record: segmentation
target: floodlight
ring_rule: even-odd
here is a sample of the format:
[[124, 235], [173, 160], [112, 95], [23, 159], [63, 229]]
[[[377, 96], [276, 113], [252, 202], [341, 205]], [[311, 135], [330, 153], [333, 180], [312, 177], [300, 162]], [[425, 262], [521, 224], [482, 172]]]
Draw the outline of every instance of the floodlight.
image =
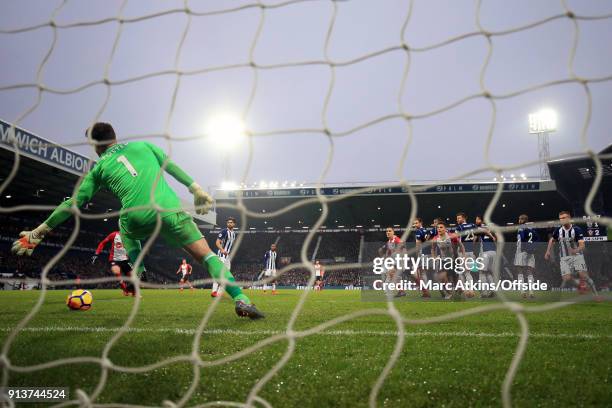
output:
[[529, 133], [533, 134], [553, 132], [557, 129], [557, 114], [554, 110], [546, 108], [548, 109], [543, 109], [538, 112], [529, 114]]
[[246, 131], [244, 123], [238, 116], [228, 113], [224, 113], [212, 117], [207, 124], [207, 134], [213, 137], [220, 147], [228, 150], [237, 146], [246, 136]]

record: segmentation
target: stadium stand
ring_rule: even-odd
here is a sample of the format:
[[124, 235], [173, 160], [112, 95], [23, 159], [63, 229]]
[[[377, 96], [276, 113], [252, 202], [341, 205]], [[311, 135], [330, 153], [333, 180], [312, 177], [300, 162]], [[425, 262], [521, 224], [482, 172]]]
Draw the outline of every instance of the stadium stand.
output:
[[[407, 194], [401, 187], [379, 188], [371, 187], [369, 191], [329, 204], [328, 226], [323, 226], [306, 251], [309, 260], [319, 259], [325, 266], [358, 262], [364, 246], [376, 246], [385, 241], [384, 228], [392, 225], [400, 235], [406, 227], [396, 223], [409, 219], [410, 205]], [[504, 183], [504, 191], [492, 216], [497, 225], [514, 225], [519, 214], [527, 212], [531, 221], [554, 219], [560, 210], [571, 209], [575, 217], [583, 215], [584, 199], [593, 180], [594, 163], [591, 158], [582, 157], [548, 163], [553, 180], [543, 181], [522, 180]], [[300, 262], [300, 252], [308, 229], [320, 215], [320, 202], [302, 204], [298, 210], [265, 220], [246, 218], [247, 225], [237, 225], [243, 240], [233, 255], [232, 268], [238, 280], [249, 282], [256, 280], [262, 270], [263, 255], [272, 243], [277, 243], [281, 267]], [[54, 206], [72, 194], [73, 187], [86, 165], [76, 168], [74, 163], [86, 163], [87, 158], [62, 148], [64, 154], [79, 157], [81, 161], [72, 160], [71, 165], [36, 155], [22, 147], [18, 174], [0, 199], [3, 209], [26, 204]], [[27, 277], [38, 277], [42, 266], [67, 242], [75, 224], [70, 221], [53, 231], [33, 258], [18, 260], [10, 255], [9, 246], [22, 230], [38, 225], [48, 215], [46, 211], [10, 211], [0, 214], [1, 273]], [[470, 220], [484, 212], [498, 182], [468, 182], [444, 185], [421, 185], [417, 195], [419, 214], [427, 226], [434, 217], [443, 217], [452, 225], [456, 212], [467, 210]], [[50, 278], [97, 277], [107, 274], [105, 261], [93, 266], [89, 260], [100, 240], [116, 228], [117, 219], [82, 219], [78, 236], [67, 255], [52, 268]], [[316, 195], [314, 187], [267, 189], [245, 188], [237, 191], [217, 190], [215, 196], [218, 203], [235, 204], [237, 196], [241, 195], [250, 211], [271, 212]], [[185, 254], [162, 244], [160, 239], [145, 258], [148, 279], [157, 283], [176, 283], [176, 267]], [[591, 242], [586, 250], [599, 256], [586, 258], [594, 278], [600, 285], [606, 285], [603, 270], [610, 259], [606, 244], [595, 250], [598, 242]], [[603, 159], [602, 164], [604, 168], [602, 186], [595, 196], [593, 207], [596, 212], [603, 213], [610, 208], [610, 181], [612, 173], [612, 159]], [[361, 285], [360, 269], [343, 268], [328, 271], [325, 278], [328, 286]], [[105, 214], [119, 208], [119, 203], [106, 192], [101, 192], [81, 210], [86, 214]], [[216, 228], [200, 219], [196, 220], [212, 248], [225, 219], [238, 214], [222, 206], [217, 209]], [[294, 268], [279, 279], [280, 286], [297, 286], [307, 283], [309, 272], [303, 268]], [[538, 254], [536, 259], [539, 276], [545, 276], [554, 284], [559, 282], [558, 272]], [[321, 194], [331, 196], [353, 192], [359, 186], [321, 188]], [[0, 143], [0, 160], [10, 164], [15, 160], [12, 147]], [[607, 231], [601, 228], [586, 228], [592, 239], [606, 239]], [[193, 279], [204, 279], [209, 275], [195, 262]], [[0, 182], [8, 176], [12, 166], [1, 166]], [[542, 240], [546, 240], [553, 225], [539, 230]], [[503, 252], [508, 266], [513, 258], [512, 247]], [[515, 233], [507, 233], [504, 239], [509, 242], [515, 241]], [[19, 180], [38, 180], [35, 186]], [[602, 154], [612, 151], [609, 146]]]

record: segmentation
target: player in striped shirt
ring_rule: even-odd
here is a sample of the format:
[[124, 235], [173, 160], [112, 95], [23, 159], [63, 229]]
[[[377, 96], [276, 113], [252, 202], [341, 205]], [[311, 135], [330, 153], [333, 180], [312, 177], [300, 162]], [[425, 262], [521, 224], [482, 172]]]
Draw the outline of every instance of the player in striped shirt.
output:
[[[553, 235], [549, 241], [545, 255], [545, 259], [550, 259], [551, 249], [555, 241], [559, 242], [560, 261], [560, 265], [562, 280], [562, 289], [568, 285], [577, 285], [580, 293], [585, 294], [588, 286], [596, 297], [597, 293], [593, 280], [589, 277], [583, 253], [585, 245], [583, 230], [571, 223], [571, 214], [567, 211], [560, 211], [559, 216], [561, 226], [553, 231]], [[578, 275], [579, 279], [577, 283], [573, 276], [574, 272]]]
[[[270, 250], [266, 251], [264, 258], [264, 269], [263, 273], [266, 278], [271, 278], [269, 277], [275, 278], [276, 277], [278, 262], [277, 246], [274, 242], [270, 247]], [[272, 294], [276, 294], [276, 282], [274, 278], [272, 282]], [[263, 286], [263, 291], [266, 292], [268, 286], [265, 282]]]
[[132, 270], [132, 266], [130, 262], [125, 248], [122, 241], [119, 231], [113, 231], [99, 243], [94, 255], [91, 260], [92, 265], [95, 264], [98, 257], [104, 249], [107, 243], [111, 243], [108, 260], [111, 272], [116, 276], [119, 281], [122, 291], [125, 296], [134, 295], [134, 289], [128, 290], [128, 286], [121, 278], [122, 275], [129, 276]]
[[[459, 255], [465, 257], [465, 249], [459, 237], [454, 233], [448, 232], [446, 225], [446, 223], [440, 220], [436, 226], [437, 232], [436, 236], [432, 238], [432, 257], [437, 261], [436, 266], [438, 271], [436, 277], [439, 282], [444, 284], [451, 283], [456, 284], [456, 276], [454, 273], [449, 277], [447, 272], [443, 267], [443, 262], [439, 259], [434, 258], [455, 258], [454, 253], [459, 253]], [[453, 291], [442, 290], [442, 296], [448, 300], [452, 298]]]
[[[425, 266], [425, 270], [430, 271], [433, 279], [437, 276], [437, 270], [436, 266], [432, 263], [428, 263], [428, 259], [434, 259], [433, 252], [433, 239], [438, 233], [437, 227], [439, 223], [444, 222], [442, 218], [437, 217], [432, 220], [431, 227], [424, 229], [426, 230], [428, 243], [422, 245], [423, 249]], [[441, 293], [442, 297], [446, 297], [444, 293]]]
[[[525, 273], [527, 275], [528, 283], [532, 283], [534, 280], [535, 266], [535, 244], [539, 239], [536, 229], [526, 226], [529, 220], [526, 214], [520, 215], [518, 220], [519, 226], [517, 233], [517, 240], [514, 264], [517, 269], [517, 278], [520, 283], [523, 283]], [[533, 299], [534, 295], [531, 286], [529, 289], [529, 297]], [[527, 298], [527, 292], [523, 291], [522, 296]]]
[[[217, 254], [220, 260], [222, 260], [227, 270], [231, 270], [231, 258], [230, 254], [236, 238], [236, 233], [234, 230], [236, 223], [236, 219], [233, 217], [229, 217], [226, 221], [226, 227], [219, 233], [215, 243], [217, 250]], [[211, 296], [216, 297], [222, 294], [222, 288], [213, 277], [213, 282]]]
[[189, 277], [192, 273], [193, 269], [191, 265], [187, 263], [186, 259], [182, 259], [182, 262], [178, 269], [176, 273], [178, 276], [179, 272], [181, 275], [179, 284], [180, 288], [180, 292], [182, 293], [184, 289], [183, 284], [187, 283], [193, 292], [194, 288], [189, 279]]
[[[433, 219], [432, 226], [429, 228], [425, 228], [426, 232], [427, 232], [428, 240], [431, 241], [437, 234], [438, 233], [437, 229], [437, 225], [441, 222], [444, 222], [442, 218], [438, 217], [437, 217]], [[430, 244], [425, 245], [424, 253], [429, 256], [431, 256], [433, 248], [433, 246], [430, 241]]]
[[[423, 246], [430, 238], [430, 234], [428, 229], [423, 227], [423, 223], [421, 218], [417, 217], [413, 225], [415, 237], [416, 249], [416, 257], [421, 257], [421, 261], [424, 262], [425, 258], [423, 250]], [[417, 270], [414, 275], [416, 283], [419, 284], [420, 281], [427, 282], [427, 270], [421, 265]], [[426, 288], [422, 288], [422, 298], [429, 298], [431, 297], [428, 290]]]
[[[385, 233], [387, 240], [383, 246], [378, 250], [380, 257], [393, 257], [404, 250], [404, 245], [400, 238], [396, 235], [393, 227], [389, 226], [385, 228]], [[387, 268], [384, 278], [385, 282], [392, 282], [399, 281], [403, 272], [402, 270], [398, 270], [394, 267], [390, 268]], [[404, 291], [401, 290], [396, 293], [396, 297], [406, 296]]]
[[[490, 284], [494, 284], [497, 280], [494, 276], [496, 273], [495, 264], [496, 266], [496, 238], [487, 227], [482, 216], [478, 215], [475, 219], [475, 223], [477, 227], [475, 235], [476, 242], [476, 248], [478, 251], [478, 256], [481, 257], [484, 265], [483, 269], [479, 271], [479, 281]], [[483, 290], [481, 293], [481, 298], [495, 297], [495, 293], [489, 290]]]
[[[457, 225], [454, 232], [459, 236], [463, 245], [465, 252], [464, 258], [475, 260], [475, 231], [477, 227], [474, 223], [467, 223], [467, 215], [463, 212], [456, 213], [456, 219]], [[473, 281], [470, 270], [466, 270], [460, 277], [466, 282]], [[466, 291], [466, 294], [470, 295], [470, 292]]]
[[318, 291], [322, 290], [323, 286], [324, 269], [321, 264], [319, 260], [316, 260], [314, 265], [315, 275], [315, 279], [314, 290]]

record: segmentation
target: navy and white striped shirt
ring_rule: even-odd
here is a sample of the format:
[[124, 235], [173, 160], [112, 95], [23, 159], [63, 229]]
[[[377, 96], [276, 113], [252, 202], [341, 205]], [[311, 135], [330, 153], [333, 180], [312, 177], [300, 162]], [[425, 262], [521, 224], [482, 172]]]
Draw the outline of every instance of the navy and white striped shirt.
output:
[[[422, 228], [417, 228], [415, 231], [415, 240], [416, 242], [421, 244], [422, 245], [429, 239], [430, 235], [429, 236], [429, 231], [427, 228], [421, 227]], [[423, 253], [423, 248], [421, 247], [418, 254], [419, 255]], [[430, 252], [430, 248], [426, 248], [426, 252]]]
[[553, 238], [559, 242], [560, 252], [560, 257], [571, 256], [573, 255], [569, 252], [569, 247], [574, 249], [578, 248], [578, 242], [585, 239], [583, 233], [582, 228], [572, 225], [567, 229], [562, 226], [557, 228], [553, 231]]
[[[474, 231], [470, 231], [477, 228], [476, 224], [470, 223], [464, 223], [457, 225], [454, 232], [458, 235], [461, 234], [460, 236], [461, 240], [464, 244], [465, 250], [467, 252], [474, 252], [474, 242], [475, 238]], [[463, 232], [467, 230], [467, 233]]]
[[223, 253], [220, 249], [216, 252], [220, 259], [224, 259], [230, 255], [232, 247], [236, 239], [236, 231], [225, 228], [218, 234], [218, 239], [221, 241], [221, 245], [228, 255], [223, 254]]
[[277, 252], [275, 251], [269, 250], [265, 253], [264, 260], [264, 264], [265, 270], [269, 270], [276, 271], [277, 265]]
[[526, 252], [531, 254], [535, 252], [535, 247], [534, 243], [538, 242], [539, 238], [536, 230], [523, 224], [519, 226], [517, 233], [517, 252]]
[[480, 245], [479, 252], [481, 253], [485, 252], [496, 251], [496, 243], [491, 236], [486, 224], [482, 224], [478, 227], [478, 231], [476, 234], [480, 236]]

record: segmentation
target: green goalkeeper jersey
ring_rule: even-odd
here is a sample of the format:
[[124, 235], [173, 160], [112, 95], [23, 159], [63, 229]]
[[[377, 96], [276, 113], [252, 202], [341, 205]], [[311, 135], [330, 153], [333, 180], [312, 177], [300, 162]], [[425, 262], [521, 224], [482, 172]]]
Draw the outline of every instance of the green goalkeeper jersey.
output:
[[[185, 186], [190, 186], [194, 180], [178, 166], [168, 158], [164, 151], [149, 142], [131, 142], [112, 145], [101, 155], [99, 160], [82, 181], [76, 194], [76, 202], [79, 207], [90, 201], [100, 188], [106, 188], [121, 201], [122, 208], [120, 220], [122, 229], [140, 236], [139, 230], [150, 232], [150, 226], [156, 222], [157, 212], [151, 206], [155, 204], [165, 210], [159, 214], [163, 217], [181, 211], [181, 204], [179, 199], [160, 173], [162, 164], [166, 162], [166, 171]], [[63, 202], [51, 215], [45, 222], [49, 227], [54, 228], [72, 215], [66, 210], [72, 206], [72, 198]]]

